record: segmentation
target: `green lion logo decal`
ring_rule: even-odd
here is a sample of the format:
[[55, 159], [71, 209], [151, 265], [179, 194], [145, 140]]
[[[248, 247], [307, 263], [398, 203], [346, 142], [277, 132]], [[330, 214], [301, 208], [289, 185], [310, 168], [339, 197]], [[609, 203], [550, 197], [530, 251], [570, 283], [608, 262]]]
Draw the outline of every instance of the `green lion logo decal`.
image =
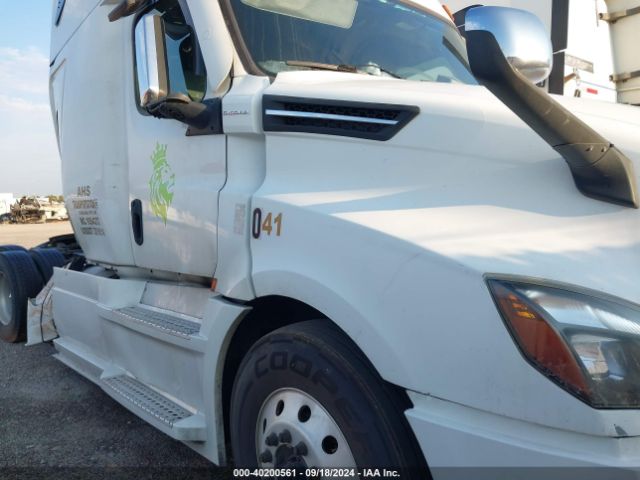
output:
[[166, 227], [169, 206], [171, 206], [174, 196], [173, 189], [175, 182], [175, 176], [167, 160], [167, 150], [168, 146], [157, 143], [155, 150], [151, 156], [153, 167], [153, 173], [149, 182], [151, 197], [151, 209], [154, 215], [162, 219]]

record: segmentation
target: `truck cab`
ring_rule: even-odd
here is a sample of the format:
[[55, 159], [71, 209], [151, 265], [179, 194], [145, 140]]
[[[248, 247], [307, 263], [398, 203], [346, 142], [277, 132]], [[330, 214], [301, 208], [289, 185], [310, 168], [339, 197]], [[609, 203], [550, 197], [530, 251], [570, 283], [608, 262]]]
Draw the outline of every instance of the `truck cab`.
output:
[[523, 11], [496, 7], [473, 7], [453, 16], [436, 0], [315, 0], [311, 3], [282, 0], [54, 1], [50, 86], [52, 111], [62, 162], [64, 193], [82, 260], [55, 270], [43, 296], [37, 322], [55, 322], [55, 332], [30, 341], [53, 340], [59, 360], [94, 382], [125, 407], [219, 465], [232, 457], [239, 468], [301, 469], [309, 476], [331, 476], [330, 467], [355, 477], [368, 468], [391, 469], [406, 478], [447, 478], [451, 467], [531, 468], [638, 467], [639, 428], [640, 232], [635, 166], [640, 159], [640, 111], [634, 107], [552, 97], [534, 85], [550, 75], [552, 51], [540, 20]]

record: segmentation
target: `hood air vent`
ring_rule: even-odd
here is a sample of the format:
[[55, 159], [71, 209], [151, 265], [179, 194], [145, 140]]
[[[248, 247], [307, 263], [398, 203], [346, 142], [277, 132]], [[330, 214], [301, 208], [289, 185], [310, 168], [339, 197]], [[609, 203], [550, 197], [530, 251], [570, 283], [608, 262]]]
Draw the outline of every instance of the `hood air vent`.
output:
[[263, 122], [265, 131], [278, 132], [299, 132], [343, 136], [382, 141], [390, 140], [419, 113], [419, 108], [414, 106], [353, 102], [266, 95], [263, 99]]

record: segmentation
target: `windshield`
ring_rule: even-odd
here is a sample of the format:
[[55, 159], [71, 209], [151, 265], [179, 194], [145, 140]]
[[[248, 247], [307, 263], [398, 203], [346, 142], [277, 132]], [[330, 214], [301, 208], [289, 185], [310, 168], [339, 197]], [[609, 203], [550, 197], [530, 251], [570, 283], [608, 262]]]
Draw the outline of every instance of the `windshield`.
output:
[[[423, 81], [477, 84], [469, 70], [464, 42], [455, 27], [414, 3], [398, 0], [319, 0], [296, 2], [292, 0], [229, 0], [247, 51], [256, 65], [264, 72], [273, 76], [282, 71], [316, 69], [329, 69]], [[296, 10], [290, 5], [298, 5]]]

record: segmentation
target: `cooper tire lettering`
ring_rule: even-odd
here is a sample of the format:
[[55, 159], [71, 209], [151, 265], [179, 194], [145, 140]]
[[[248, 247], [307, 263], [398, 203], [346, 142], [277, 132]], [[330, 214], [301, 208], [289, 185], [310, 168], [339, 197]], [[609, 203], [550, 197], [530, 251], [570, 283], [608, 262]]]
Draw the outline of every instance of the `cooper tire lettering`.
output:
[[306, 378], [308, 378], [311, 373], [313, 367], [311, 361], [308, 360], [296, 354], [292, 358], [290, 365], [291, 370], [296, 373]]
[[267, 356], [265, 355], [257, 359], [255, 363], [255, 375], [258, 379], [259, 378], [263, 376], [269, 372], [269, 370], [268, 365], [261, 369], [260, 364], [266, 360], [267, 360]]
[[288, 363], [288, 352], [274, 352], [271, 356], [270, 362], [270, 366], [272, 370], [283, 370], [287, 369]]

